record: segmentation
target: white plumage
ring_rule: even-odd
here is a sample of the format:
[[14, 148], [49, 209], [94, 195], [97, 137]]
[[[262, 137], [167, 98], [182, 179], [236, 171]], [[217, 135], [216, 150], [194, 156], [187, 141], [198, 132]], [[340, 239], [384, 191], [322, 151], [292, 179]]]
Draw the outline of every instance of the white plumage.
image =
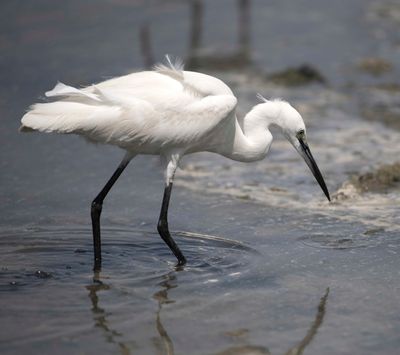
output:
[[[114, 183], [131, 159], [138, 154], [159, 154], [165, 157], [167, 164], [165, 172], [166, 186], [159, 226], [160, 234], [182, 264], [186, 260], [168, 233], [167, 212], [173, 178], [180, 159], [183, 155], [201, 151], [215, 152], [232, 159], [246, 162], [263, 159], [272, 144], [272, 136], [269, 130], [271, 123], [280, 127], [284, 135], [304, 158], [329, 199], [328, 191], [306, 143], [305, 126], [300, 114], [288, 103], [280, 100], [270, 101], [262, 98], [262, 103], [257, 105], [239, 122], [235, 113], [237, 101], [230, 88], [219, 79], [205, 74], [183, 70], [183, 65], [179, 63], [172, 64], [167, 55], [168, 65], [157, 65], [153, 71], [139, 72], [112, 79], [80, 89], [59, 83], [45, 95], [56, 101], [34, 104], [22, 119], [21, 131], [33, 131], [78, 134], [93, 142], [117, 145], [127, 152], [117, 171], [93, 202], [92, 207], [93, 232], [95, 241], [95, 258], [100, 260], [99, 245], [96, 252], [96, 239], [100, 243], [99, 217], [103, 200]], [[100, 210], [97, 216], [93, 211], [93, 204]]]
[[161, 154], [171, 149], [198, 149], [199, 142], [208, 137], [219, 124], [225, 120], [234, 109], [237, 101], [228, 87], [217, 79], [200, 73], [184, 72], [172, 67], [159, 66], [153, 71], [135, 73], [103, 82], [80, 90], [60, 83], [52, 90], [46, 93], [47, 97], [58, 99], [58, 101], [33, 105], [30, 110], [22, 119], [23, 127], [44, 132], [71, 133], [79, 134], [94, 142], [113, 144], [128, 150], [143, 154]]

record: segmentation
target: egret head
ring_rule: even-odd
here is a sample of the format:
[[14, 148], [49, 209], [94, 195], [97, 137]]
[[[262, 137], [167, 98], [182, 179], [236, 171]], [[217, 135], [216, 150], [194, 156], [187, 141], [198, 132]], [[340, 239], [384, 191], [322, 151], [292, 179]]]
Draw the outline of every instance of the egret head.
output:
[[[313, 157], [307, 142], [306, 131], [305, 125], [300, 113], [287, 102], [278, 100], [273, 102], [275, 105], [275, 116], [271, 123], [276, 125], [281, 129], [283, 134], [303, 158], [313, 174], [327, 198], [330, 202], [330, 196], [322, 175]], [[265, 99], [261, 97], [266, 103], [272, 103]]]

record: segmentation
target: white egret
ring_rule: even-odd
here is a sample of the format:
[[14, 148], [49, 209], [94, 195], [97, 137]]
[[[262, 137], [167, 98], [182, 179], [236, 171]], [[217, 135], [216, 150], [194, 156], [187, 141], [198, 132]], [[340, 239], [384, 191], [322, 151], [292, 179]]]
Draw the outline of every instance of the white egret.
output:
[[184, 155], [202, 151], [213, 152], [237, 161], [248, 162], [264, 159], [269, 150], [273, 138], [269, 130], [270, 125], [277, 125], [284, 135], [304, 159], [311, 170], [326, 196], [330, 200], [327, 187], [307, 144], [305, 126], [301, 115], [287, 102], [280, 100], [267, 100], [258, 95], [262, 102], [253, 107], [249, 113], [241, 120], [237, 118], [235, 111], [237, 100], [229, 87], [217, 78], [197, 72], [184, 71], [182, 62], [171, 63], [167, 55], [168, 65], [156, 65], [153, 71], [138, 72], [112, 79], [80, 89], [58, 83], [46, 96], [56, 100], [51, 102], [39, 103], [32, 106], [22, 119], [21, 131], [53, 132], [67, 134], [78, 134], [93, 142], [116, 145], [126, 151], [124, 158], [112, 176], [91, 204], [91, 214], [93, 234], [95, 265], [101, 264], [100, 216], [104, 199], [129, 162], [138, 154], [162, 155], [166, 160], [165, 177], [165, 187], [161, 210], [157, 228], [160, 235], [179, 261], [178, 265], [186, 264], [186, 259], [169, 233], [167, 215], [174, 175], [180, 160]]

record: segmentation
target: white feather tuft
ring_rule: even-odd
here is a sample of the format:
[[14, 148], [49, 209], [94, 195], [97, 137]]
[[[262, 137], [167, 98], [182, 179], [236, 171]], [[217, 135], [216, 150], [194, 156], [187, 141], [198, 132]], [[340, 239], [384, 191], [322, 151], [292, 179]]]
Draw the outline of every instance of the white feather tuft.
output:
[[93, 94], [86, 91], [86, 92], [64, 84], [60, 82], [58, 82], [55, 87], [51, 90], [45, 93], [46, 97], [58, 97], [62, 96], [77, 97], [83, 97], [88, 98], [92, 100], [99, 101], [101, 101], [97, 96]]
[[256, 96], [261, 102], [268, 102], [268, 100], [259, 93], [257, 93]]
[[257, 93], [256, 96], [260, 101], [265, 103], [272, 102], [279, 102], [286, 103], [288, 102], [281, 98], [279, 98], [267, 99], [264, 97], [259, 93]]
[[183, 60], [177, 57], [175, 57], [173, 61], [170, 56], [170, 55], [166, 54], [165, 57], [167, 63], [165, 64], [161, 63], [157, 64], [154, 66], [154, 70], [160, 73], [170, 75], [168, 76], [183, 78], [184, 64]]

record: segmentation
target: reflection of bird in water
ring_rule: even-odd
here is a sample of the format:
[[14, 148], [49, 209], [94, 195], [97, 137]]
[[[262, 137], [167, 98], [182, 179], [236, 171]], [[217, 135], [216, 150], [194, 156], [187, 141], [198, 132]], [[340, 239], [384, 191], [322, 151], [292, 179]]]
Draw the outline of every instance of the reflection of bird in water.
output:
[[221, 352], [216, 353], [216, 355], [270, 355], [270, 353], [268, 349], [262, 346], [246, 345], [242, 345], [244, 346], [238, 346], [229, 348]]
[[[161, 321], [160, 313], [164, 304], [175, 303], [168, 298], [168, 292], [169, 290], [177, 287], [176, 281], [176, 277], [172, 272], [164, 276], [165, 280], [158, 284], [163, 288], [152, 296], [158, 303], [158, 309], [156, 313], [156, 327], [162, 341], [164, 350], [160, 349], [160, 353], [170, 355], [174, 355], [174, 348], [173, 343]], [[155, 346], [159, 345], [157, 342]]]
[[[118, 345], [121, 355], [129, 355], [134, 349], [134, 343], [118, 341], [117, 339], [124, 335], [111, 328], [107, 319], [107, 313], [103, 308], [99, 306], [99, 297], [98, 293], [101, 291], [106, 291], [110, 290], [110, 286], [100, 280], [100, 271], [95, 271], [92, 284], [85, 287], [89, 292], [89, 297], [91, 301], [92, 308], [91, 309], [93, 316], [95, 326], [103, 330], [106, 342]], [[160, 313], [164, 304], [174, 303], [174, 301], [168, 298], [168, 292], [169, 290], [177, 287], [176, 278], [173, 272], [163, 276], [164, 280], [158, 284], [162, 289], [154, 294], [153, 297], [158, 303], [158, 308], [156, 312], [156, 327], [158, 334], [159, 332], [160, 339], [155, 339], [154, 343], [160, 354], [174, 355], [174, 347], [171, 339], [161, 321]]]
[[325, 294], [321, 299], [319, 304], [317, 313], [314, 321], [308, 331], [305, 337], [294, 347], [288, 350], [288, 352], [284, 355], [299, 355], [303, 354], [304, 349], [308, 346], [315, 336], [319, 328], [322, 324], [325, 315], [325, 311], [327, 299], [329, 294], [329, 288], [327, 288]]
[[[295, 346], [287, 351], [284, 355], [302, 355], [304, 350], [310, 343], [316, 335], [318, 330], [322, 324], [325, 315], [325, 311], [327, 299], [329, 294], [329, 288], [327, 288], [325, 293], [323, 297], [322, 297], [318, 306], [317, 313], [314, 320], [309, 329], [305, 337]], [[219, 352], [215, 355], [269, 355], [270, 351], [265, 347], [262, 346], [246, 345], [229, 348], [221, 352]]]
[[106, 338], [107, 342], [117, 344], [119, 347], [121, 355], [130, 355], [130, 349], [125, 343], [117, 341], [116, 338], [122, 336], [122, 334], [110, 328], [107, 321], [106, 316], [105, 310], [98, 305], [99, 300], [98, 293], [100, 291], [105, 291], [110, 289], [110, 286], [102, 282], [100, 278], [99, 272], [95, 271], [93, 279], [93, 284], [86, 286], [86, 287], [89, 292], [89, 297], [91, 301], [92, 305], [92, 309], [91, 309], [95, 323], [95, 326], [103, 330]]
[[273, 138], [269, 128], [277, 125], [283, 134], [305, 160], [329, 200], [329, 194], [327, 188], [307, 143], [305, 126], [301, 115], [287, 102], [280, 100], [266, 100], [260, 96], [261, 101], [244, 118], [238, 119], [235, 112], [237, 101], [230, 88], [219, 79], [205, 74], [183, 70], [183, 65], [178, 63], [172, 64], [167, 56], [169, 65], [157, 65], [154, 71], [139, 72], [105, 81], [82, 89], [78, 89], [58, 83], [54, 89], [45, 94], [57, 101], [33, 105], [22, 119], [21, 131], [39, 131], [81, 135], [91, 142], [111, 144], [126, 150], [125, 156], [112, 176], [94, 200], [91, 207], [95, 263], [95, 268], [99, 268], [101, 259], [100, 216], [104, 199], [130, 161], [138, 154], [161, 155], [165, 161], [165, 189], [157, 228], [161, 237], [178, 259], [178, 265], [186, 264], [186, 259], [169, 233], [167, 216], [174, 176], [180, 160], [184, 155], [204, 151], [217, 153], [230, 159], [243, 162], [257, 161], [265, 158], [272, 143]]

